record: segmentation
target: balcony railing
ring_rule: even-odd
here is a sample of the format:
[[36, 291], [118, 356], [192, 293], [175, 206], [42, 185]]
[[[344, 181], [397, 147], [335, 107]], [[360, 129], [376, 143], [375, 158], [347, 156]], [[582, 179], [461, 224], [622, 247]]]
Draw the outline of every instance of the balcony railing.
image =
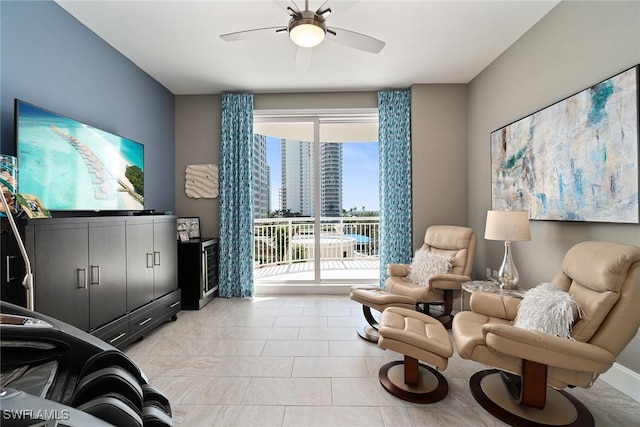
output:
[[[316, 249], [320, 251], [320, 257], [323, 264], [327, 261], [343, 261], [340, 265], [346, 266], [353, 265], [363, 265], [352, 261], [366, 261], [368, 265], [377, 270], [378, 261], [379, 227], [379, 217], [322, 217], [320, 223], [319, 244], [316, 244], [316, 238], [315, 219], [307, 217], [296, 218], [267, 218], [254, 220], [254, 269], [271, 269], [276, 274], [281, 274], [282, 266], [303, 263], [309, 263], [315, 260]], [[260, 277], [270, 276], [267, 271], [261, 271]]]

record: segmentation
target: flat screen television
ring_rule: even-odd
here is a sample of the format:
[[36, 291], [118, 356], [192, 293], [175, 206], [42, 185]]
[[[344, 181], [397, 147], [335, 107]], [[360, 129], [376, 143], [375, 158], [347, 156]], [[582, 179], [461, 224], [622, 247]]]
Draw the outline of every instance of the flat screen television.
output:
[[65, 117], [16, 99], [15, 104], [15, 129], [18, 164], [18, 193], [35, 195], [48, 211], [138, 211], [144, 209], [144, 145], [116, 135], [70, 118]]

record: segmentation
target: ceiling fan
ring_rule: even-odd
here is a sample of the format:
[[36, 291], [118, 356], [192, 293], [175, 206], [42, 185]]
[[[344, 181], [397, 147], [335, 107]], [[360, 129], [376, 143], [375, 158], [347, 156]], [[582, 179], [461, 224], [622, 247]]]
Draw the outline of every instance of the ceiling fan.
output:
[[295, 64], [295, 72], [303, 72], [307, 70], [310, 64], [312, 48], [322, 43], [325, 38], [349, 47], [376, 54], [384, 48], [385, 42], [363, 34], [352, 31], [334, 27], [327, 27], [326, 20], [332, 10], [327, 5], [327, 0], [315, 11], [309, 10], [309, 0], [305, 0], [305, 10], [300, 10], [294, 0], [285, 9], [291, 18], [286, 26], [260, 28], [230, 33], [220, 35], [221, 39], [229, 42], [253, 39], [268, 35], [288, 34], [290, 39], [297, 45]]

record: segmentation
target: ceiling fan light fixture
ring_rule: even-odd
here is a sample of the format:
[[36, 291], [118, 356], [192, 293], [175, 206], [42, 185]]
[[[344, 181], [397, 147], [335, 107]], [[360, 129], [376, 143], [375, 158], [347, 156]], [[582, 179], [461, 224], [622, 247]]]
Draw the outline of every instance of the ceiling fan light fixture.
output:
[[318, 46], [324, 39], [326, 34], [326, 28], [321, 21], [313, 19], [300, 19], [298, 20], [293, 20], [289, 26], [289, 37], [296, 45], [307, 48]]

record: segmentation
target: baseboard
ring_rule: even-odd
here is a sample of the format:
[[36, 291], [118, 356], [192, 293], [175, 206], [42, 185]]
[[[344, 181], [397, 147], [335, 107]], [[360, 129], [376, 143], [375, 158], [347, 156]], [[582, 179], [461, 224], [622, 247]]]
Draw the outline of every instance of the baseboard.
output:
[[263, 296], [286, 295], [349, 295], [352, 284], [333, 284], [329, 285], [325, 284], [321, 285], [315, 284], [306, 285], [296, 284], [261, 284], [255, 286], [255, 296], [258, 297]]
[[603, 381], [630, 397], [636, 401], [640, 402], [640, 374], [633, 371], [615, 362], [610, 369], [599, 377]]

